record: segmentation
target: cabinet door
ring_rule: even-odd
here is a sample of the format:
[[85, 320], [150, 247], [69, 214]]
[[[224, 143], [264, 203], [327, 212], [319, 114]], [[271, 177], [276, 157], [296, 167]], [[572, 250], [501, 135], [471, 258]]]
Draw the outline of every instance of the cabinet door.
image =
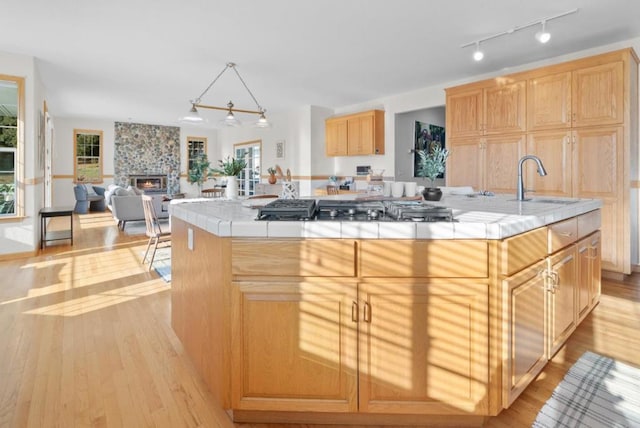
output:
[[619, 124], [623, 122], [624, 114], [624, 108], [623, 61], [610, 63], [573, 71], [572, 94], [573, 105], [572, 107], [573, 127], [587, 126]]
[[415, 283], [391, 283], [387, 281], [359, 285], [362, 312], [359, 341], [360, 359], [359, 408], [361, 412], [380, 413], [415, 413], [447, 414], [465, 412], [472, 414], [484, 414], [488, 411], [489, 379], [487, 363], [489, 357], [488, 284], [452, 280], [447, 282]]
[[348, 144], [347, 153], [350, 155], [367, 155], [374, 154], [374, 119], [373, 115], [366, 115], [348, 119]]
[[482, 111], [482, 97], [483, 93], [482, 88], [458, 93], [447, 94], [446, 103], [447, 108], [446, 113], [447, 133], [449, 138], [476, 136], [482, 135], [482, 122], [483, 118]]
[[566, 340], [575, 329], [576, 325], [576, 274], [577, 266], [575, 248], [575, 244], [548, 258], [548, 264], [550, 271], [554, 273], [555, 280], [551, 290], [547, 293], [548, 301], [549, 329], [549, 359], [553, 357]]
[[234, 409], [248, 410], [348, 412], [357, 412], [357, 382], [356, 367], [357, 361], [356, 322], [351, 319], [356, 316], [355, 304], [357, 295], [355, 282], [341, 284], [338, 280], [314, 283], [289, 281], [257, 282], [242, 282], [232, 283], [232, 293], [234, 311], [232, 323], [232, 405]]
[[347, 129], [347, 120], [327, 120], [325, 123], [326, 153], [327, 156], [347, 156], [347, 140], [348, 136]]
[[526, 131], [526, 85], [525, 81], [520, 81], [484, 89], [484, 135], [491, 135], [509, 133], [520, 133]]
[[578, 260], [577, 281], [577, 310], [578, 322], [582, 321], [599, 301], [601, 288], [600, 237], [600, 232], [598, 231], [583, 239], [577, 243], [577, 256]]
[[480, 190], [485, 188], [483, 177], [484, 172], [483, 167], [483, 160], [484, 151], [483, 149], [484, 141], [479, 138], [469, 138], [467, 139], [456, 139], [448, 141], [448, 147], [450, 151], [450, 155], [447, 162], [446, 177], [447, 186], [472, 186], [475, 190]]
[[568, 197], [572, 197], [572, 145], [570, 132], [565, 130], [546, 131], [527, 134], [527, 144], [526, 154], [532, 154], [538, 156], [542, 161], [548, 174], [542, 178], [537, 172], [535, 162], [525, 162], [525, 187], [541, 194]]
[[575, 142], [574, 153], [573, 184], [573, 196], [580, 198], [596, 198], [602, 200], [602, 251], [601, 255], [603, 268], [617, 272], [630, 273], [630, 246], [628, 242], [629, 231], [628, 210], [624, 208], [624, 198], [620, 198], [624, 191], [623, 160], [623, 127], [604, 127], [600, 128], [579, 129], [574, 131]]
[[546, 318], [545, 313], [546, 293], [543, 273], [547, 262], [543, 260], [510, 277], [503, 281], [503, 288], [508, 294], [508, 301], [506, 302], [504, 319], [507, 320], [508, 329], [507, 348], [507, 364], [505, 365], [503, 406], [508, 407], [540, 372], [547, 362], [546, 339]]
[[517, 183], [518, 163], [523, 154], [525, 146], [525, 134], [516, 134], [514, 135], [509, 135], [486, 137], [484, 165], [484, 180], [486, 189], [498, 193], [515, 193], [517, 188]]
[[568, 128], [571, 126], [571, 72], [566, 72], [557, 74], [535, 78], [528, 81], [527, 96], [527, 129], [530, 131], [537, 131], [549, 129]]

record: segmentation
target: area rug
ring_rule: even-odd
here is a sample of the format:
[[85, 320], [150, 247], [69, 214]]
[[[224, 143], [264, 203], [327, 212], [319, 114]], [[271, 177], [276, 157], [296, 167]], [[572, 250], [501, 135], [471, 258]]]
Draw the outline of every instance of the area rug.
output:
[[532, 426], [538, 428], [577, 427], [640, 427], [640, 369], [591, 352], [585, 352], [570, 369], [538, 414]]

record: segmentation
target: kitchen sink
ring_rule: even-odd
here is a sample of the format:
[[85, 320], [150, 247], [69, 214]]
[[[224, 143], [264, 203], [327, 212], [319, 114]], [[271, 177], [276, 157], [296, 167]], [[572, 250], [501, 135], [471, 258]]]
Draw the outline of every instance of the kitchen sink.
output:
[[579, 200], [554, 199], [550, 199], [534, 198], [536, 199], [532, 199], [528, 200], [528, 202], [537, 203], [547, 203], [552, 204], [567, 205], [579, 202]]

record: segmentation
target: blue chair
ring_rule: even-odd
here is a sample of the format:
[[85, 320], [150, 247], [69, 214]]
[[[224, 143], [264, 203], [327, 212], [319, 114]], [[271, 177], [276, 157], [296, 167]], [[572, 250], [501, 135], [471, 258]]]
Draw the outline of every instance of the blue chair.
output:
[[[104, 192], [105, 194], [105, 188], [97, 186], [79, 184], [73, 187], [76, 201], [74, 212], [81, 214], [86, 214], [89, 210], [94, 211], [100, 211], [104, 212], [106, 208]], [[93, 190], [93, 194], [89, 194], [86, 186], [90, 186]]]

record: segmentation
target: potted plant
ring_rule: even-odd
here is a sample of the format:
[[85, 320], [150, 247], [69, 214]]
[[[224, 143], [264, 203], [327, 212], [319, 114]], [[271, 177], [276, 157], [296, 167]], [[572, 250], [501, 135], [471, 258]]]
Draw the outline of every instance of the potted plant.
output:
[[275, 184], [277, 181], [276, 172], [277, 172], [275, 168], [271, 167], [270, 166], [267, 170], [269, 174], [268, 181], [269, 184]]
[[225, 196], [229, 199], [237, 199], [238, 193], [238, 186], [236, 178], [247, 166], [245, 159], [238, 159], [228, 156], [223, 160], [219, 160], [219, 168], [213, 169], [213, 172], [226, 177], [226, 181]]
[[419, 156], [417, 175], [426, 178], [430, 181], [430, 186], [423, 191], [423, 195], [425, 200], [437, 201], [441, 199], [442, 195], [441, 189], [435, 187], [435, 181], [438, 176], [445, 171], [446, 161], [449, 155], [449, 151], [438, 142], [432, 141], [424, 150], [416, 150]]
[[198, 196], [201, 196], [202, 192], [202, 186], [204, 182], [213, 177], [213, 172], [210, 168], [210, 163], [208, 159], [206, 154], [203, 153], [198, 155], [192, 159], [192, 168], [188, 172], [188, 181], [193, 184], [193, 183], [197, 184], [198, 188]]

